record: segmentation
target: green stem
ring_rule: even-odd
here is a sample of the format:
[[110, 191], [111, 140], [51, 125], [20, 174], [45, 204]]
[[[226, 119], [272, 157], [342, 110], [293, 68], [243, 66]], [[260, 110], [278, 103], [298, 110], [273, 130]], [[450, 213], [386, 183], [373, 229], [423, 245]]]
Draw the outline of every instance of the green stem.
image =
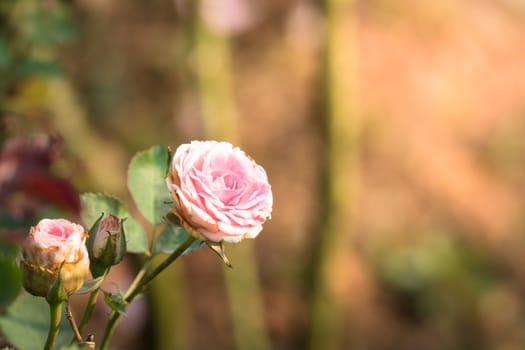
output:
[[95, 307], [98, 297], [100, 290], [100, 288], [96, 288], [90, 295], [89, 300], [78, 328], [79, 332], [82, 333], [89, 320], [90, 319]]
[[[88, 323], [91, 317], [97, 302], [98, 297], [100, 292], [100, 286], [94, 290], [90, 294], [89, 299], [78, 327], [78, 332], [81, 334]], [[110, 267], [108, 267], [101, 276], [96, 278], [101, 278], [104, 280], [107, 276], [110, 270]], [[76, 336], [70, 341], [72, 345], [75, 341]]]
[[[161, 272], [166, 268], [174, 261], [195, 241], [195, 237], [189, 236], [179, 247], [160, 264], [152, 271], [148, 274], [145, 274], [146, 268], [141, 268], [134, 281], [125, 294], [124, 299], [126, 303], [131, 303], [137, 295], [141, 293], [146, 286]], [[106, 327], [101, 344], [100, 350], [106, 350], [109, 342], [109, 339], [113, 333], [121, 314], [115, 311], [111, 313], [110, 319]], [[146, 265], [150, 262], [148, 261], [145, 265]]]
[[124, 299], [127, 301], [128, 294], [132, 291], [136, 289], [146, 273], [149, 266], [152, 260], [150, 257], [148, 260], [146, 260], [137, 274], [135, 278], [127, 290], [126, 294], [124, 295]]
[[105, 330], [101, 344], [100, 349], [101, 350], [106, 350], [111, 336], [120, 317], [119, 313], [115, 311], [111, 311], [110, 318]]
[[50, 322], [48, 335], [44, 349], [45, 350], [53, 350], [54, 346], [59, 330], [59, 326], [62, 314], [62, 302], [55, 302], [49, 303], [50, 311]]
[[151, 272], [143, 277], [133, 290], [129, 289], [125, 296], [125, 301], [129, 303], [140, 293], [142, 292], [143, 288], [161, 272], [166, 268], [182, 254], [196, 239], [192, 236], [189, 236], [183, 244], [179, 246], [179, 247]]

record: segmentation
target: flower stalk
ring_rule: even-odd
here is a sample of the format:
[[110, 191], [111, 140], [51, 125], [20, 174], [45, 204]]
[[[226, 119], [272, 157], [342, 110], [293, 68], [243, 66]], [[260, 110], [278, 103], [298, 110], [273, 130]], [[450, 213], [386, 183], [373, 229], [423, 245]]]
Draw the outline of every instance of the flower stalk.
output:
[[81, 333], [84, 329], [88, 322], [91, 317], [92, 313], [94, 309], [100, 292], [100, 288], [97, 288], [97, 289], [90, 293], [90, 296], [87, 305], [80, 323], [78, 327], [79, 332]]
[[[185, 252], [196, 239], [192, 236], [189, 236], [180, 246], [159, 265], [149, 273], [144, 273], [145, 269], [141, 269], [137, 277], [124, 296], [124, 301], [128, 303], [132, 302], [154, 278]], [[112, 311], [111, 315], [102, 340], [100, 350], [106, 350], [110, 339], [113, 333], [117, 323], [121, 315], [122, 314], [116, 311]], [[138, 276], [142, 275], [142, 277]]]
[[58, 335], [60, 322], [62, 313], [62, 302], [49, 302], [50, 312], [50, 322], [48, 334], [46, 342], [43, 350], [52, 350], [56, 341]]

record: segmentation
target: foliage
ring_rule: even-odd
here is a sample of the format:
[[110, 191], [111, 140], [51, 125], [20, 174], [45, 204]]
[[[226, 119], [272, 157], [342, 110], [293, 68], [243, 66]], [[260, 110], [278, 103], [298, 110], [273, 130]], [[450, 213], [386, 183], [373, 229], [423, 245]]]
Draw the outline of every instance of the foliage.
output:
[[19, 270], [15, 263], [15, 259], [17, 251], [16, 246], [10, 245], [0, 245], [0, 276], [2, 276], [2, 288], [0, 288], [0, 311], [2, 309], [16, 298], [21, 287], [21, 275]]
[[[43, 298], [35, 297], [26, 293], [22, 293], [13, 304], [7, 308], [5, 315], [0, 316], [0, 326], [6, 337], [13, 346], [20, 350], [42, 350], [47, 336], [49, 325], [49, 312], [47, 304]], [[62, 317], [59, 336], [57, 343], [58, 346], [66, 345], [71, 339], [72, 333], [65, 317]]]
[[57, 2], [51, 6], [45, 6], [41, 1], [27, 0], [16, 1], [6, 0], [0, 6], [0, 73], [3, 78], [0, 84], [0, 103], [4, 94], [22, 79], [37, 76], [52, 76], [62, 74], [61, 69], [53, 54], [53, 50], [58, 46], [72, 41], [77, 35], [77, 29], [71, 16], [70, 9], [66, 4]]
[[[107, 334], [102, 341], [102, 348], [106, 347], [113, 328], [121, 315], [125, 315], [126, 307], [154, 277], [178, 257], [202, 246], [201, 242], [195, 242], [183, 228], [178, 226], [173, 214], [169, 213], [171, 209], [169, 194], [164, 179], [168, 170], [168, 150], [162, 146], [155, 146], [134, 156], [130, 163], [128, 186], [140, 214], [148, 221], [143, 228], [120, 201], [110, 196], [102, 194], [88, 193], [81, 196], [82, 209], [81, 214], [84, 223], [91, 226], [90, 233], [92, 239], [87, 241], [94, 279], [86, 282], [76, 294], [91, 293], [96, 296], [113, 263], [103, 266], [100, 261], [96, 261], [93, 252], [93, 243], [102, 219], [110, 215], [116, 216], [125, 231], [127, 253], [144, 254], [145, 262], [133, 285], [125, 292], [117, 285], [117, 293], [104, 292], [104, 300], [112, 311], [112, 317], [107, 329]], [[9, 342], [21, 350], [40, 349], [45, 340], [48, 327], [48, 318], [31, 319], [32, 308], [40, 309], [45, 304], [43, 300], [23, 293], [7, 310], [6, 315], [0, 319], [0, 324]], [[5, 269], [8, 283], [0, 295], [2, 304], [8, 304], [16, 295], [20, 287], [20, 275], [13, 262], [16, 250], [13, 246], [11, 249], [4, 248], [0, 252], [0, 268]], [[49, 288], [47, 300], [51, 304], [60, 303], [68, 298], [62, 287], [59, 268], [57, 281]], [[170, 254], [164, 265], [150, 273], [146, 274], [149, 263], [154, 255]], [[94, 303], [87, 306], [86, 313], [91, 314]], [[58, 341], [59, 346], [70, 333], [66, 333]], [[39, 311], [39, 315], [44, 317], [47, 311]], [[150, 235], [145, 234], [148, 229], [153, 230]], [[21, 336], [28, 331], [29, 337]]]

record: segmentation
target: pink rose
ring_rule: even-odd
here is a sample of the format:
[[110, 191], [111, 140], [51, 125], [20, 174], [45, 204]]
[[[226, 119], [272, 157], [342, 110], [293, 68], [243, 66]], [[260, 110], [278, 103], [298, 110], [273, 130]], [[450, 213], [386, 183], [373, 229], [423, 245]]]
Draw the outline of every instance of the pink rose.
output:
[[89, 258], [85, 243], [87, 237], [87, 233], [82, 226], [70, 222], [64, 219], [42, 219], [36, 226], [32, 228], [22, 247], [22, 251], [18, 258], [23, 274], [23, 284], [27, 291], [38, 296], [46, 296], [49, 288], [56, 280], [59, 267], [64, 262], [61, 273], [62, 281], [65, 291], [69, 294], [80, 288], [89, 269]]
[[247, 156], [243, 151], [227, 142], [205, 141], [192, 141], [191, 144], [183, 144], [178, 147], [172, 161], [172, 167], [167, 178], [167, 184], [174, 200], [175, 212], [188, 232], [200, 240], [207, 240], [215, 242], [223, 241], [236, 243], [246, 238], [255, 238], [262, 229], [262, 225], [271, 215], [273, 199], [271, 189], [264, 169]]

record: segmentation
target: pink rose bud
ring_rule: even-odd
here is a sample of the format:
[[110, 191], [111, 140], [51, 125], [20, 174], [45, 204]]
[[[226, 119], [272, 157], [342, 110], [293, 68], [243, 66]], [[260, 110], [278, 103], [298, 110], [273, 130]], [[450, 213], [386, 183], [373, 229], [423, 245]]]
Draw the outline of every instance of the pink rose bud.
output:
[[222, 241], [236, 243], [246, 238], [255, 238], [262, 229], [262, 224], [271, 217], [273, 200], [271, 188], [264, 169], [247, 156], [243, 151], [227, 142], [205, 141], [194, 141], [189, 144], [183, 144], [178, 147], [173, 157], [170, 171], [167, 177], [167, 184], [174, 201], [174, 210], [186, 230], [199, 240], [217, 242]]
[[22, 271], [24, 288], [33, 295], [46, 297], [50, 287], [57, 279], [60, 266], [64, 262], [61, 271], [61, 277], [63, 288], [67, 294], [71, 294], [82, 286], [84, 279], [89, 270], [89, 259], [85, 243], [87, 234], [83, 227], [63, 219], [43, 219], [36, 226], [31, 228], [30, 232], [22, 246], [22, 250], [18, 257], [18, 261]]
[[108, 267], [119, 263], [123, 258], [126, 252], [126, 244], [121, 222], [115, 215], [110, 215], [102, 220], [99, 225], [98, 228], [93, 245], [93, 256], [96, 262], [100, 264], [104, 267]]

